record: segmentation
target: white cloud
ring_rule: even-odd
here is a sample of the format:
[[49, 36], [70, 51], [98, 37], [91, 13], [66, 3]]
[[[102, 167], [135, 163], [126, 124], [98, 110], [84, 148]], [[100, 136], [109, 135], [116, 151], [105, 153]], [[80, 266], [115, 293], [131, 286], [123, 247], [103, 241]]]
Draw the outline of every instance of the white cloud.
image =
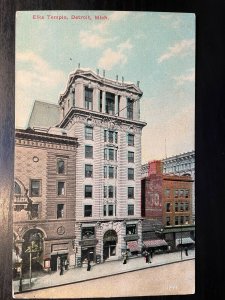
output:
[[88, 48], [86, 47], [93, 48], [99, 48], [103, 46], [108, 42], [112, 40], [111, 38], [107, 38], [100, 34], [97, 34], [92, 30], [88, 31], [81, 31], [79, 36], [80, 38], [80, 42], [82, 46]]
[[183, 40], [179, 42], [168, 48], [167, 52], [166, 52], [159, 57], [158, 62], [158, 63], [162, 63], [162, 62], [171, 58], [171, 57], [184, 56], [191, 54], [194, 51], [195, 43], [194, 39], [191, 39], [187, 40]]
[[133, 47], [129, 40], [126, 41], [118, 45], [116, 50], [115, 51], [110, 48], [106, 49], [103, 53], [102, 57], [99, 59], [98, 64], [99, 67], [104, 69], [107, 70], [111, 70], [115, 65], [120, 64], [125, 64], [127, 61], [127, 54], [126, 52], [130, 50]]
[[53, 68], [42, 58], [30, 50], [26, 52], [22, 52], [16, 54], [16, 85], [15, 104], [16, 126], [19, 127], [25, 127], [31, 111], [34, 100], [43, 100], [48, 102], [57, 103], [58, 98], [49, 99], [49, 95], [52, 95], [52, 91], [56, 90], [56, 95], [59, 95], [59, 91], [63, 89], [67, 76], [61, 71]]
[[187, 72], [186, 70], [186, 73], [179, 76], [175, 76], [174, 78], [176, 81], [177, 85], [182, 85], [187, 82], [194, 82], [195, 80], [195, 71], [193, 67], [191, 70], [190, 68]]

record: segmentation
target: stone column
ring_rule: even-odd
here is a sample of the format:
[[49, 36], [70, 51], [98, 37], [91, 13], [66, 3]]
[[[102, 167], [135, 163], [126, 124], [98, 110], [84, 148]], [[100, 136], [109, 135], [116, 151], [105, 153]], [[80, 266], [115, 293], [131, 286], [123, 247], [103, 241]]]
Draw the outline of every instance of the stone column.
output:
[[115, 94], [115, 115], [118, 115], [118, 96], [119, 95]]
[[105, 113], [105, 109], [106, 97], [106, 92], [104, 91], [102, 91], [102, 113]]

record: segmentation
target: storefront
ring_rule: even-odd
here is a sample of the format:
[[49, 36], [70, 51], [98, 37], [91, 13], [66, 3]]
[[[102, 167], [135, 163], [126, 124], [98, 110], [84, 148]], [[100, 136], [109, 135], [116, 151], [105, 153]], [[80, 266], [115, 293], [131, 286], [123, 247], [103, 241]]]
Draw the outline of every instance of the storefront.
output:
[[116, 247], [117, 247], [118, 238], [117, 234], [115, 230], [110, 230], [106, 231], [103, 237], [103, 259], [106, 260], [111, 258], [117, 255]]
[[152, 251], [156, 253], [159, 252], [157, 253], [163, 252], [167, 250], [168, 246], [167, 242], [163, 239], [155, 239], [153, 240], [147, 240], [143, 241], [144, 247], [144, 249], [148, 251]]

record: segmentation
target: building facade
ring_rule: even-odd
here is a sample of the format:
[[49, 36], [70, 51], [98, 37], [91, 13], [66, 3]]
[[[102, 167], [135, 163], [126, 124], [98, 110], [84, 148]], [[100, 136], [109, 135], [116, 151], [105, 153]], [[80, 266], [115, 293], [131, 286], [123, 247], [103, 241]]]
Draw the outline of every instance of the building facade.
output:
[[[74, 245], [76, 256], [76, 265], [79, 266], [87, 260], [99, 262], [107, 260], [120, 258], [125, 250], [135, 253], [141, 250], [142, 242], [141, 193], [141, 139], [142, 129], [147, 123], [140, 121], [140, 100], [143, 93], [137, 85], [108, 79], [90, 70], [77, 69], [74, 73], [70, 74], [68, 82], [64, 93], [60, 95], [59, 102], [54, 111], [59, 110], [60, 121], [51, 130], [57, 127], [65, 132], [68, 137], [77, 137], [79, 145], [76, 155], [76, 165], [75, 222], [74, 230], [70, 233], [75, 236]], [[43, 132], [49, 124], [46, 120], [44, 109], [39, 108], [42, 104], [36, 102], [30, 118], [29, 124], [35, 129]]]
[[[185, 238], [189, 237], [187, 233], [193, 231], [192, 210], [192, 189], [193, 179], [188, 175], [184, 175], [180, 176], [176, 175], [166, 175], [162, 173], [163, 165], [161, 161], [155, 161], [149, 164], [148, 177], [142, 179], [142, 216], [147, 219], [154, 220], [159, 223], [161, 223], [165, 234], [165, 230], [172, 234], [165, 236], [169, 246], [176, 248], [178, 241], [178, 235], [180, 235], [180, 228], [178, 234], [175, 234], [178, 228], [182, 227], [183, 232], [185, 232]], [[189, 239], [190, 243], [193, 244], [193, 240]]]
[[31, 261], [33, 265], [35, 260], [38, 265], [48, 269], [57, 270], [59, 258], [66, 260], [73, 266], [75, 262], [74, 243], [75, 211], [76, 154], [78, 145], [76, 138], [62, 136], [60, 129], [57, 135], [53, 134], [37, 132], [28, 128], [27, 130], [16, 130], [15, 141], [15, 169], [14, 208], [13, 230], [14, 232], [14, 249], [17, 255], [22, 258], [24, 270], [29, 268], [29, 248], [33, 242], [36, 248], [36, 252], [32, 253], [32, 258], [35, 257], [39, 258]]

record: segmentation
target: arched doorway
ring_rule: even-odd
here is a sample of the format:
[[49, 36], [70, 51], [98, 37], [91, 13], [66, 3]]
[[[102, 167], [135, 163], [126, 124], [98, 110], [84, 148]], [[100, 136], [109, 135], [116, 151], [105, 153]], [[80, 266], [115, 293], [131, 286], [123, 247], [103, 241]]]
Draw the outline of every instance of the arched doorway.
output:
[[30, 265], [30, 251], [31, 253], [31, 258], [32, 270], [38, 270], [42, 269], [43, 259], [43, 243], [44, 235], [42, 231], [38, 229], [31, 229], [26, 232], [23, 237], [24, 242], [23, 243], [22, 249], [23, 269], [25, 271], [29, 269]]
[[103, 239], [103, 259], [105, 260], [110, 258], [114, 256], [116, 256], [116, 246], [118, 241], [118, 237], [116, 231], [114, 230], [109, 230], [105, 232]]

